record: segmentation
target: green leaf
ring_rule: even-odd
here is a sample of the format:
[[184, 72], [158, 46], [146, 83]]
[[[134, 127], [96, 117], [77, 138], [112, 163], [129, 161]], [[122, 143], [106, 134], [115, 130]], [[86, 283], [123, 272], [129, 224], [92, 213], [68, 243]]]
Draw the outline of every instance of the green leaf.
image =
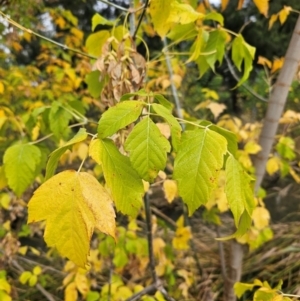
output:
[[104, 86], [104, 81], [100, 81], [100, 71], [96, 70], [93, 71], [86, 75], [85, 80], [88, 86], [88, 90], [92, 97], [97, 98], [101, 95], [102, 90]]
[[102, 49], [104, 45], [110, 36], [110, 35], [109, 31], [105, 30], [103, 30], [89, 35], [86, 41], [85, 45], [90, 55], [99, 56], [102, 54]]
[[63, 146], [57, 149], [50, 154], [49, 159], [47, 163], [46, 170], [45, 181], [54, 175], [58, 162], [59, 159], [65, 151], [75, 144], [85, 140], [87, 138], [87, 134], [85, 128], [81, 128], [76, 135]]
[[114, 26], [114, 22], [108, 20], [101, 16], [100, 14], [96, 13], [92, 18], [92, 30], [93, 32], [98, 25], [103, 25]]
[[207, 14], [206, 14], [204, 18], [204, 20], [213, 20], [218, 22], [222, 25], [220, 26], [224, 26], [224, 17], [220, 14], [216, 12], [211, 12]]
[[112, 135], [121, 129], [132, 123], [140, 116], [145, 103], [140, 101], [135, 101], [124, 101], [119, 103], [115, 106], [110, 108], [104, 112], [99, 122], [98, 130], [98, 134], [100, 138], [105, 138]]
[[180, 146], [174, 163], [174, 172], [173, 177], [178, 183], [179, 194], [182, 196], [183, 200], [188, 206], [190, 215], [201, 205], [207, 203], [214, 187], [217, 185], [219, 172], [223, 165], [224, 156], [227, 150], [227, 142], [225, 138], [217, 133], [208, 129], [209, 128], [203, 129], [197, 128], [197, 129], [183, 133]]
[[197, 35], [197, 32], [193, 23], [188, 23], [190, 24], [183, 24], [185, 25], [179, 24], [173, 26], [167, 36], [170, 39], [174, 41], [178, 41], [189, 40], [193, 38]]
[[170, 150], [170, 146], [169, 142], [161, 133], [158, 128], [150, 118], [148, 116], [144, 119], [135, 126], [129, 135], [125, 143], [125, 150], [130, 152], [130, 160], [132, 165], [141, 177], [148, 182], [152, 182], [156, 177], [159, 171], [165, 168], [167, 158], [167, 154]]
[[221, 65], [224, 56], [225, 50], [225, 45], [226, 39], [227, 37], [226, 32], [221, 29], [216, 29], [210, 33], [204, 52], [208, 53], [212, 52], [214, 53], [210, 54], [204, 56], [206, 61], [213, 71], [215, 70], [215, 64], [217, 60]]
[[156, 100], [163, 106], [167, 109], [171, 111], [173, 108], [175, 106], [162, 95], [160, 94], [155, 94], [154, 96], [155, 100]]
[[218, 126], [211, 124], [209, 128], [214, 131], [222, 135], [227, 141], [227, 147], [229, 152], [234, 156], [236, 156], [237, 146], [238, 146], [237, 142], [237, 138], [236, 134]]
[[37, 170], [41, 159], [41, 151], [37, 146], [28, 144], [18, 144], [10, 147], [6, 150], [3, 158], [5, 175], [7, 179], [9, 187], [15, 192], [17, 196], [20, 196], [33, 181], [37, 174]]
[[178, 147], [180, 142], [181, 137], [181, 133], [182, 129], [180, 125], [177, 120], [168, 109], [163, 106], [162, 105], [153, 103], [152, 105], [151, 105], [155, 112], [166, 120], [169, 125], [171, 129], [171, 133], [172, 143], [174, 150], [177, 150]]
[[133, 96], [141, 97], [147, 97], [152, 96], [153, 93], [150, 93], [146, 91], [143, 89], [140, 90], [136, 92], [131, 93], [127, 93], [123, 95], [122, 96], [120, 99], [121, 103], [122, 101], [131, 100]]
[[255, 284], [250, 284], [246, 283], [236, 282], [234, 285], [234, 291], [237, 297], [240, 298], [243, 296], [246, 291], [250, 290], [250, 291], [254, 288]]
[[54, 101], [51, 106], [49, 117], [50, 128], [56, 138], [62, 138], [67, 137], [70, 131], [68, 127], [70, 119], [71, 121], [72, 115], [67, 111], [66, 111], [58, 101]]
[[[197, 60], [201, 54], [208, 40], [209, 36], [208, 32], [201, 28], [200, 28], [196, 39], [191, 48], [192, 55], [190, 57], [187, 61], [186, 63]], [[205, 57], [204, 55], [203, 58]]]
[[242, 61], [244, 64], [244, 73], [242, 77], [238, 83], [237, 86], [239, 86], [246, 81], [253, 67], [252, 64], [255, 57], [255, 48], [250, 45], [246, 43], [242, 36], [239, 34], [234, 40], [232, 44], [232, 59], [235, 65], [240, 72], [241, 70]]
[[252, 184], [252, 179], [246, 172], [241, 165], [233, 156], [229, 156], [226, 162], [226, 180], [225, 191], [227, 198], [228, 203], [231, 210], [233, 214], [236, 227], [238, 228], [241, 217], [245, 210], [251, 218], [253, 210], [255, 206], [254, 199]]
[[112, 141], [108, 139], [100, 140], [100, 144], [101, 159], [106, 185], [110, 191], [116, 206], [117, 210], [122, 212], [123, 214], [127, 214], [131, 216], [136, 216], [142, 204], [142, 198], [144, 194], [144, 189], [142, 181], [138, 174], [132, 166], [128, 157], [121, 154]]

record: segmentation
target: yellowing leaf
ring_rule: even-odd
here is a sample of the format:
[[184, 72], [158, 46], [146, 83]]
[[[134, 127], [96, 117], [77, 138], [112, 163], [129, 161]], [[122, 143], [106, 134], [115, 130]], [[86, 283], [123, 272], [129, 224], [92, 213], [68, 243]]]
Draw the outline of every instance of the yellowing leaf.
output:
[[102, 30], [95, 33], [90, 34], [87, 39], [85, 44], [89, 54], [92, 55], [96, 56], [100, 56], [102, 53], [102, 49], [104, 45], [110, 36], [109, 31], [105, 30]]
[[99, 139], [95, 139], [91, 141], [89, 147], [89, 156], [92, 157], [93, 160], [100, 165], [101, 165], [101, 158], [100, 154], [101, 150], [101, 147]]
[[260, 56], [258, 58], [257, 64], [263, 65], [267, 66], [270, 70], [272, 66], [271, 60], [270, 62], [267, 58]]
[[238, 0], [238, 6], [237, 8], [238, 10], [242, 9], [244, 2], [244, 0]]
[[162, 37], [164, 37], [170, 29], [171, 25], [166, 22], [166, 17], [167, 19], [169, 15], [171, 10], [171, 5], [174, 0], [167, 1], [163, 0], [152, 0], [150, 3], [150, 7], [149, 11], [153, 22], [154, 28], [158, 34]]
[[279, 19], [281, 24], [284, 24], [286, 20], [292, 9], [292, 7], [288, 6], [284, 6], [284, 8], [278, 13], [279, 15]]
[[269, 25], [268, 29], [270, 30], [275, 22], [276, 22], [278, 18], [278, 14], [274, 14], [270, 17], [269, 21]]
[[253, 0], [254, 3], [258, 9], [260, 13], [264, 15], [266, 17], [267, 17], [269, 8], [269, 0]]
[[179, 227], [176, 229], [175, 236], [172, 241], [172, 244], [175, 249], [180, 250], [185, 250], [189, 248], [189, 241], [192, 237], [190, 227]]
[[115, 238], [115, 214], [112, 206], [110, 197], [106, 191], [93, 176], [84, 172], [80, 173], [69, 170], [56, 175], [40, 186], [35, 192], [28, 205], [28, 223], [46, 220], [46, 225], [44, 237], [47, 244], [51, 247], [56, 247], [61, 254], [67, 257], [79, 266], [85, 267], [89, 250], [89, 245], [91, 237], [95, 228]]
[[249, 154], [256, 154], [261, 150], [261, 146], [255, 142], [254, 141], [251, 141], [247, 142], [244, 148], [245, 152]]
[[273, 65], [271, 71], [271, 73], [275, 73], [278, 70], [282, 68], [284, 61], [284, 57], [280, 58], [278, 58], [274, 60]]
[[176, 191], [178, 190], [177, 187], [176, 181], [172, 180], [165, 180], [163, 184], [164, 192], [166, 198], [169, 203], [171, 203], [177, 195], [178, 192]]
[[4, 85], [0, 80], [0, 94], [3, 94], [4, 92]]
[[65, 290], [64, 295], [65, 295], [64, 300], [67, 301], [77, 301], [78, 299], [78, 293], [76, 288], [76, 284], [74, 282], [70, 282], [72, 283], [68, 284]]
[[193, 9], [193, 7], [187, 4], [182, 4], [176, 1], [177, 2], [172, 2], [171, 6], [171, 10], [168, 18], [165, 22], [185, 24], [191, 23], [204, 16], [202, 13], [200, 13]]
[[272, 175], [277, 172], [280, 168], [280, 159], [277, 157], [273, 157], [269, 159], [268, 160], [266, 166], [266, 170], [270, 176], [271, 175]]
[[256, 228], [260, 230], [264, 228], [269, 225], [270, 218], [270, 214], [268, 210], [266, 208], [262, 207], [256, 207], [253, 211], [252, 215], [252, 219]]
[[33, 269], [33, 274], [36, 275], [40, 275], [42, 272], [42, 270], [40, 266], [35, 266]]

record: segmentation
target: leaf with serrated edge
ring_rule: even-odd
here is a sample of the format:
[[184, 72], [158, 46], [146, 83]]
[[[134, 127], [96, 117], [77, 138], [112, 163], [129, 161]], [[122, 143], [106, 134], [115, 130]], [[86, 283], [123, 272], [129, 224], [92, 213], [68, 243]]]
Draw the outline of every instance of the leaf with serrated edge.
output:
[[152, 182], [156, 177], [159, 171], [164, 169], [166, 164], [167, 156], [167, 152], [169, 152], [171, 148], [169, 142], [161, 133], [158, 128], [150, 118], [148, 116], [144, 119], [135, 126], [129, 135], [125, 143], [125, 150], [130, 152], [130, 160], [132, 165], [141, 177], [148, 182]]
[[79, 266], [84, 268], [86, 264], [90, 246], [90, 240], [95, 228], [115, 238], [115, 213], [112, 206], [112, 201], [109, 195], [103, 186], [90, 174], [83, 172], [78, 172], [71, 170], [67, 170], [56, 175], [40, 186], [35, 192], [28, 205], [28, 223], [46, 220], [46, 226], [44, 236], [46, 242], [49, 247], [56, 247], [59, 252]]
[[4, 169], [5, 175], [7, 179], [9, 187], [15, 192], [17, 196], [20, 196], [33, 181], [36, 175], [36, 172], [39, 167], [42, 155], [40, 150], [37, 146], [28, 144], [18, 144], [10, 147], [6, 150], [3, 158], [4, 164]]
[[206, 204], [210, 197], [213, 188], [217, 185], [219, 172], [223, 165], [224, 155], [227, 150], [227, 142], [225, 138], [217, 133], [208, 129], [199, 129], [199, 128], [192, 131], [186, 131], [182, 136], [181, 142], [174, 164], [174, 172], [173, 177], [178, 183], [179, 194], [188, 206], [190, 216], [201, 204]]
[[144, 102], [138, 101], [124, 101], [119, 103], [115, 106], [108, 109], [102, 116], [99, 122], [98, 128], [98, 132], [99, 138], [105, 138], [112, 135], [121, 129], [125, 127], [135, 121], [140, 115], [145, 104]]
[[141, 179], [131, 164], [129, 158], [121, 154], [114, 144], [110, 139], [100, 140], [100, 153], [103, 171], [106, 182], [106, 185], [109, 189], [115, 203], [117, 210], [122, 212], [123, 214], [127, 214], [131, 216], [136, 216], [142, 204], [142, 198], [144, 194], [144, 187]]
[[75, 144], [83, 141], [87, 138], [87, 134], [85, 128], [81, 128], [76, 135], [63, 146], [57, 149], [50, 154], [49, 159], [47, 163], [46, 170], [45, 180], [49, 179], [54, 173], [58, 163], [59, 158], [60, 158], [65, 151]]
[[178, 147], [180, 142], [181, 137], [181, 133], [182, 129], [180, 125], [177, 120], [168, 109], [163, 106], [162, 105], [153, 103], [152, 105], [151, 105], [154, 111], [160, 116], [166, 120], [169, 125], [171, 129], [171, 133], [172, 143], [174, 150], [177, 150]]
[[252, 179], [246, 172], [239, 163], [233, 156], [228, 156], [226, 163], [226, 180], [225, 191], [227, 198], [229, 206], [233, 214], [236, 227], [238, 227], [241, 215], [246, 210], [250, 217], [251, 216], [254, 208], [255, 207], [254, 200], [253, 190], [251, 185]]

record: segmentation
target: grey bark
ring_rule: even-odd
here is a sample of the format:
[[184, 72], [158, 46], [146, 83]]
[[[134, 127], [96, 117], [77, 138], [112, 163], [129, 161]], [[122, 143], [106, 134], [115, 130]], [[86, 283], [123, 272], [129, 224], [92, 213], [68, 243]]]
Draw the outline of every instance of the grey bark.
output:
[[284, 63], [277, 80], [273, 88], [269, 98], [267, 111], [259, 139], [259, 143], [262, 148], [261, 152], [254, 158], [254, 166], [256, 170], [256, 176], [255, 191], [257, 191], [261, 185], [266, 169], [266, 164], [273, 145], [274, 139], [278, 128], [279, 120], [282, 114], [286, 101], [288, 93], [300, 61], [300, 16], [299, 16], [286, 54]]

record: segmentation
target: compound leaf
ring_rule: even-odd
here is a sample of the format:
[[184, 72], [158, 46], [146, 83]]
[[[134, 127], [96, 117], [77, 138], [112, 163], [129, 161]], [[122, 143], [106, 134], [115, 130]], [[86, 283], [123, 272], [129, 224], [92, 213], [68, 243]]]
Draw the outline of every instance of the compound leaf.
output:
[[174, 172], [173, 177], [178, 183], [179, 196], [182, 196], [183, 200], [188, 206], [189, 210], [189, 214], [191, 214], [201, 205], [207, 203], [214, 187], [216, 186], [219, 172], [223, 165], [224, 156], [227, 150], [227, 142], [225, 138], [217, 133], [208, 129], [201, 129], [199, 128], [192, 131], [187, 131], [183, 133], [181, 142], [174, 164]]
[[122, 155], [114, 144], [110, 139], [100, 140], [99, 149], [103, 172], [106, 181], [106, 185], [109, 189], [115, 203], [117, 210], [132, 216], [136, 216], [142, 204], [142, 198], [144, 194], [144, 188], [143, 183], [138, 174], [132, 166], [128, 157]]
[[18, 144], [12, 146], [7, 149], [4, 155], [4, 167], [5, 175], [7, 179], [9, 187], [16, 193], [19, 197], [33, 181], [37, 174], [42, 155], [40, 150], [37, 146], [28, 144]]
[[130, 101], [124, 101], [119, 103], [115, 106], [108, 109], [102, 116], [99, 122], [98, 129], [98, 134], [101, 139], [105, 138], [112, 135], [121, 129], [125, 127], [135, 121], [140, 115], [145, 104], [144, 102], [138, 101], [128, 100]]
[[56, 175], [40, 186], [35, 192], [28, 205], [28, 223], [46, 220], [46, 226], [44, 236], [46, 242], [49, 247], [56, 247], [59, 252], [79, 266], [84, 268], [86, 264], [90, 246], [90, 240], [95, 228], [115, 238], [115, 213], [112, 206], [112, 201], [109, 195], [103, 186], [90, 174], [83, 172], [78, 172], [71, 170], [67, 170]]
[[170, 146], [169, 142], [161, 133], [158, 128], [150, 118], [148, 116], [144, 119], [135, 126], [129, 135], [125, 143], [125, 148], [130, 154], [130, 160], [133, 166], [140, 176], [140, 177], [149, 182], [152, 182], [156, 177], [159, 171], [165, 168], [167, 158], [167, 154], [170, 150]]

